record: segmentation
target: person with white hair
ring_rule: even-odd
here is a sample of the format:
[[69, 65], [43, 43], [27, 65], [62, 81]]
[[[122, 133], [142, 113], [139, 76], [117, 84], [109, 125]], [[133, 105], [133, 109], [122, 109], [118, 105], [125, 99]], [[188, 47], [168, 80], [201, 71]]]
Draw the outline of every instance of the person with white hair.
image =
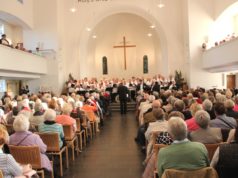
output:
[[153, 95], [149, 95], [148, 100], [148, 102], [145, 102], [140, 108], [139, 117], [139, 121], [140, 125], [143, 125], [144, 123], [144, 119], [143, 115], [151, 108], [152, 108], [152, 104], [155, 99], [155, 96]]
[[193, 141], [199, 142], [207, 144], [219, 143], [223, 141], [222, 136], [221, 129], [219, 128], [211, 128], [209, 125], [210, 121], [210, 117], [209, 113], [203, 110], [199, 110], [201, 111], [197, 111], [195, 115], [195, 120], [198, 125], [199, 125], [199, 129], [195, 131], [193, 131], [189, 134], [189, 138], [192, 142]]
[[230, 99], [228, 99], [225, 101], [226, 115], [229, 117], [231, 117], [235, 119], [238, 119], [238, 112], [234, 111], [233, 109], [235, 105], [234, 101]]
[[205, 99], [202, 104], [204, 110], [207, 111], [210, 116], [211, 121], [212, 120], [216, 118], [215, 112], [214, 111], [213, 104], [209, 99]]
[[44, 122], [44, 115], [43, 117], [44, 112], [43, 108], [42, 103], [38, 102], [36, 102], [34, 108], [35, 112], [31, 116], [29, 120], [31, 125], [38, 125]]
[[200, 169], [206, 167], [210, 166], [209, 165], [208, 153], [206, 148], [202, 143], [194, 142], [190, 142], [187, 138], [187, 133], [188, 131], [187, 126], [185, 122], [182, 118], [178, 117], [173, 117], [169, 119], [168, 124], [168, 132], [174, 141], [173, 141], [172, 145], [166, 147], [161, 149], [160, 150], [158, 154], [158, 162], [157, 166], [159, 177], [161, 177], [165, 170], [168, 169], [189, 170], [193, 170]]
[[13, 123], [13, 127], [15, 131], [15, 133], [10, 136], [10, 140], [9, 144], [11, 145], [22, 146], [31, 146], [35, 145], [39, 146], [41, 155], [41, 166], [47, 170], [50, 171], [52, 171], [52, 167], [50, 161], [46, 155], [45, 154], [47, 147], [43, 142], [39, 135], [33, 133], [29, 131], [30, 123], [28, 117], [27, 119], [24, 115], [20, 115], [16, 117]]
[[59, 137], [59, 144], [61, 148], [63, 146], [64, 134], [62, 125], [55, 122], [56, 116], [56, 111], [52, 109], [47, 109], [49, 110], [46, 110], [43, 116], [44, 120], [44, 122], [40, 124], [38, 129], [40, 133], [50, 133], [55, 132], [53, 133], [58, 133]]

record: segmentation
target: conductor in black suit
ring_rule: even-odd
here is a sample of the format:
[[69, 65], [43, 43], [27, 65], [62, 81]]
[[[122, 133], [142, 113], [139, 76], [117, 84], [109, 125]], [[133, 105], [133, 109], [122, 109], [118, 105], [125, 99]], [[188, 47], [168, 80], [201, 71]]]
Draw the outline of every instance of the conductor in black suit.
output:
[[129, 92], [127, 87], [124, 85], [122, 84], [124, 83], [120, 83], [118, 87], [118, 92], [120, 103], [120, 110], [121, 114], [126, 114], [127, 110], [127, 97]]

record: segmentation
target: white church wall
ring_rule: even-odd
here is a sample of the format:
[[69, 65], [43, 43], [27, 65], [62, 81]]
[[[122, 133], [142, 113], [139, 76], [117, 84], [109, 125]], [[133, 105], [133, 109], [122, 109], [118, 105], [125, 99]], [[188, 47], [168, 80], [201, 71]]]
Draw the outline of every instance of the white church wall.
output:
[[0, 0], [0, 13], [1, 11], [3, 12], [12, 15], [7, 17], [5, 13], [4, 16], [5, 18], [10, 20], [14, 22], [16, 19], [13, 18], [16, 17], [25, 23], [26, 27], [33, 28], [34, 23], [33, 18], [33, 0], [24, 0], [24, 2], [23, 4], [19, 2], [16, 0]]
[[[90, 34], [84, 30], [89, 24], [93, 25], [97, 25], [97, 21], [105, 17], [110, 16], [110, 14], [125, 12], [140, 15], [144, 17], [152, 16], [161, 25], [157, 27], [158, 38], [161, 38], [162, 30], [165, 35], [163, 35], [164, 40], [162, 45], [163, 53], [162, 60], [163, 64], [161, 68], [162, 68], [163, 72], [159, 72], [167, 76], [171, 73], [174, 74], [175, 69], [184, 69], [184, 57], [183, 46], [181, 48], [181, 44], [183, 45], [183, 35], [182, 26], [178, 19], [181, 19], [182, 11], [179, 7], [181, 6], [179, 2], [168, 1], [164, 10], [160, 10], [156, 5], [148, 1], [138, 1], [138, 3], [132, 3], [128, 1], [121, 1], [119, 2], [110, 2], [102, 4], [99, 6], [93, 5], [89, 3], [84, 5], [78, 5], [79, 8], [77, 12], [73, 13], [69, 11], [70, 6], [65, 5], [65, 22], [64, 27], [70, 26], [69, 27], [66, 33], [67, 33], [67, 40], [64, 45], [64, 53], [71, 54], [71, 52], [75, 51], [76, 45], [78, 45], [75, 39], [78, 39], [78, 43], [80, 42], [79, 57], [75, 55], [70, 60], [71, 62], [65, 67], [67, 71], [77, 75], [78, 73], [80, 78], [81, 77], [90, 71], [84, 67], [87, 59], [87, 54], [91, 51], [84, 46], [88, 46], [88, 41]], [[78, 63], [79, 59], [81, 61], [79, 69]], [[149, 23], [154, 23], [151, 19]], [[150, 7], [152, 10], [148, 10]], [[90, 23], [92, 21], [95, 23]], [[167, 66], [170, 65], [170, 68]]]
[[[159, 52], [159, 50], [154, 50], [161, 47], [157, 42], [156, 47], [154, 43], [159, 41], [158, 40], [153, 30], [150, 29], [150, 24], [146, 21], [140, 17], [130, 14], [124, 13], [126, 14], [120, 14], [109, 17], [99, 24], [94, 30], [91, 34], [98, 34], [96, 39], [91, 38], [89, 42], [90, 48], [89, 56], [87, 61], [88, 63], [88, 72], [83, 74], [86, 76], [96, 77], [118, 77], [120, 74], [120, 77], [129, 78], [133, 76], [152, 76], [158, 74], [161, 70], [158, 69], [163, 67], [158, 63], [159, 59], [155, 57], [156, 52]], [[124, 69], [124, 48], [113, 48], [113, 46], [122, 45], [123, 37], [124, 36], [126, 37], [127, 45], [136, 45], [136, 47], [126, 49], [127, 53], [126, 55], [127, 61], [126, 59], [127, 70]], [[106, 56], [108, 60], [108, 75], [102, 75], [102, 56]], [[149, 64], [149, 74], [143, 74], [143, 58], [144, 54], [148, 56]], [[151, 32], [152, 36], [150, 38], [146, 35]], [[93, 71], [89, 69], [92, 68], [99, 69]]]
[[209, 27], [212, 25], [213, 21], [213, 15], [212, 10], [214, 5], [212, 1], [202, 0], [198, 1], [188, 0], [188, 10], [189, 38], [189, 43], [190, 61], [189, 66], [190, 64], [190, 87], [194, 88], [198, 86], [204, 87], [208, 89], [216, 86], [218, 88], [223, 88], [222, 81], [222, 74], [219, 73], [217, 74], [210, 73], [202, 69], [202, 52], [201, 45], [203, 42], [204, 38], [208, 33]]
[[23, 35], [24, 46], [28, 49], [36, 50], [35, 49], [36, 47], [40, 47], [40, 49], [52, 49], [57, 50], [58, 48], [58, 29], [57, 18], [58, 20], [57, 14], [58, 16], [57, 9], [57, 0], [50, 0], [52, 1], [45, 0], [42, 0], [38, 1], [34, 1], [33, 9], [34, 23], [34, 29], [32, 30], [24, 30]]

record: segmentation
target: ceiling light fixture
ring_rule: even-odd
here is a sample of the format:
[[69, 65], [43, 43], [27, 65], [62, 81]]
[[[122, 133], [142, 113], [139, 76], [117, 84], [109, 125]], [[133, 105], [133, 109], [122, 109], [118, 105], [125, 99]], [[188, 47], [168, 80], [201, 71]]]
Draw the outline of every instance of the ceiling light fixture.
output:
[[95, 35], [93, 35], [92, 38], [95, 39], [98, 37]]
[[69, 10], [74, 13], [75, 12], [78, 10], [74, 7], [73, 7]]
[[150, 28], [153, 29], [156, 27], [155, 25], [151, 25]]
[[158, 6], [159, 8], [163, 8], [165, 6], [162, 2], [162, 0], [160, 0]]
[[87, 27], [86, 29], [89, 33], [91, 30], [91, 28]]
[[148, 37], [152, 37], [152, 34], [150, 33], [147, 34]]

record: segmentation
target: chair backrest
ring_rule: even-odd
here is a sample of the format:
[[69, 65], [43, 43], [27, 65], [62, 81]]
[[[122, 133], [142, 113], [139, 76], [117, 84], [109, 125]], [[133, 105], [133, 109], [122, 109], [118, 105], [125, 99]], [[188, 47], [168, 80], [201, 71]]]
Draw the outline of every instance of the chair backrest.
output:
[[59, 138], [59, 134], [57, 133], [38, 133], [38, 134], [42, 140], [47, 146], [47, 152], [55, 152], [60, 151]]
[[216, 143], [218, 144], [203, 144], [206, 146], [208, 153], [209, 159], [212, 160], [214, 154], [217, 148], [218, 146], [219, 148], [220, 143]]
[[92, 111], [85, 111], [86, 116], [88, 117], [89, 121], [95, 121], [96, 119], [95, 113]]
[[73, 130], [73, 127], [69, 125], [63, 125], [64, 136], [66, 141], [68, 140], [72, 140], [74, 138], [75, 134]]
[[76, 124], [77, 130], [75, 131], [80, 132], [81, 131], [81, 127], [80, 118], [76, 118], [75, 121], [76, 119]]
[[21, 164], [31, 164], [33, 169], [41, 169], [41, 161], [40, 150], [39, 146], [17, 146], [9, 145], [10, 152], [17, 162]]
[[2, 171], [1, 169], [0, 172], [0, 178], [4, 178]]
[[218, 178], [218, 177], [217, 173], [215, 169], [211, 167], [206, 167], [201, 169], [195, 170], [182, 170], [170, 169], [166, 169], [163, 174], [162, 177], [163, 178], [169, 178], [173, 177], [178, 178]]

